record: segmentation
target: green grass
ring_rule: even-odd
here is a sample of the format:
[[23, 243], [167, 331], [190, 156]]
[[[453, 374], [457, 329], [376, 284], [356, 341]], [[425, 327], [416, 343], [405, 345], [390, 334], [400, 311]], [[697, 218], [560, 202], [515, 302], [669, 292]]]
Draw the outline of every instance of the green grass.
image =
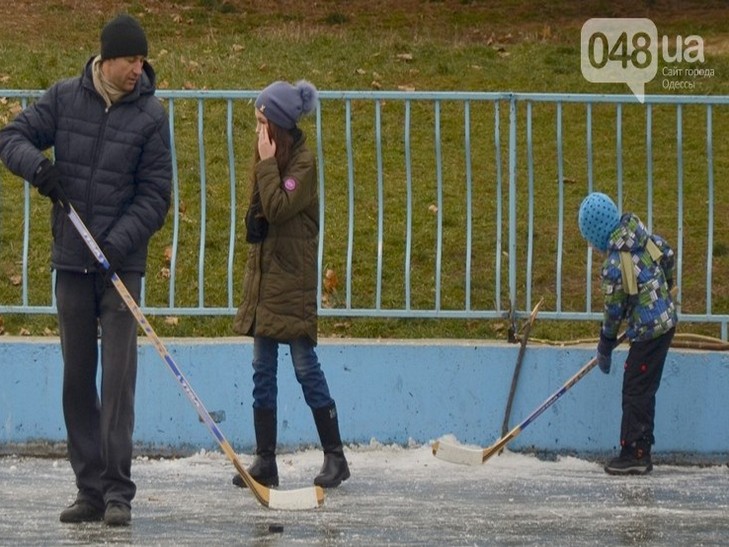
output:
[[[124, 8], [142, 20], [150, 41], [150, 58], [163, 89], [259, 89], [276, 79], [310, 79], [321, 89], [388, 89], [600, 93], [628, 93], [623, 84], [591, 84], [580, 73], [580, 28], [587, 18], [601, 16], [651, 17], [662, 34], [699, 34], [705, 39], [707, 63], [717, 75], [697, 82], [696, 94], [729, 94], [729, 22], [722, 2], [615, 2], [439, 1], [373, 2], [328, 0], [311, 5], [254, 1], [110, 2], [95, 10], [78, 10], [70, 0], [4, 3], [0, 16], [11, 23], [0, 27], [0, 56], [7, 61], [0, 69], [0, 88], [43, 89], [58, 79], [76, 75], [97, 47], [98, 29], [115, 13]], [[546, 297], [545, 308], [554, 309], [557, 167], [554, 141], [555, 107], [543, 104], [534, 110], [534, 145], [538, 232], [535, 242], [534, 298]], [[472, 126], [473, 164], [489, 167], [473, 175], [481, 192], [475, 196], [477, 239], [474, 243], [474, 307], [493, 305], [497, 298], [508, 309], [508, 294], [495, 294], [494, 254], [495, 168], [492, 105], [484, 105]], [[210, 281], [225, 278], [228, 236], [228, 172], [224, 136], [225, 109], [223, 103], [207, 105], [205, 141], [209, 222], [205, 264], [207, 304], [226, 305], [227, 294]], [[184, 205], [178, 271], [177, 305], [197, 304], [200, 193], [196, 106], [180, 104], [176, 112], [180, 200]], [[382, 105], [386, 216], [383, 305], [402, 306], [402, 255], [404, 247], [404, 171], [400, 104], [389, 102]], [[427, 212], [434, 199], [432, 139], [432, 105], [414, 105], [412, 147], [423, 152], [413, 169], [416, 248], [413, 255], [413, 284], [426, 289], [413, 292], [413, 306], [432, 306], [435, 236], [434, 215]], [[371, 306], [374, 302], [376, 193], [375, 149], [358, 146], [355, 155], [356, 193], [354, 278], [353, 305]], [[342, 105], [324, 104], [327, 195], [325, 262], [338, 271], [343, 282], [347, 183]], [[356, 336], [503, 338], [508, 327], [503, 321], [321, 319], [321, 335]], [[19, 289], [12, 281], [18, 270], [20, 184], [0, 170], [0, 294], [5, 301], [19, 298]], [[443, 104], [444, 211], [460, 212], [464, 204], [461, 105]], [[564, 186], [566, 208], [575, 211], [586, 189], [584, 107], [564, 105], [564, 126], [580, 130], [564, 134], [564, 177], [577, 182]], [[452, 264], [443, 279], [443, 307], [463, 307], [464, 220], [461, 215], [444, 215], [445, 264]], [[47, 202], [32, 196], [31, 302], [45, 302], [49, 293], [47, 226]], [[706, 178], [701, 109], [684, 111], [685, 194], [696, 197]], [[605, 191], [614, 190], [615, 156], [614, 108], [596, 106], [592, 122], [602, 130], [593, 135], [596, 181]], [[677, 238], [675, 160], [658, 160], [654, 168], [655, 202], [670, 205], [655, 208], [654, 227], [672, 241]], [[642, 119], [625, 106], [623, 177], [626, 181], [646, 179]], [[243, 214], [254, 125], [246, 104], [236, 104], [237, 212]], [[688, 200], [683, 234], [686, 264], [706, 262], [706, 221], [701, 199]], [[163, 335], [212, 336], [232, 334], [229, 317], [180, 317], [177, 326], [153, 316], [152, 325]], [[166, 299], [168, 282], [161, 274], [172, 232], [171, 219], [152, 242], [147, 281], [147, 300], [150, 305]], [[675, 159], [675, 120], [670, 109], [654, 109], [654, 153]], [[595, 325], [539, 321], [534, 335], [553, 339], [581, 337], [595, 330]], [[34, 335], [56, 330], [54, 317], [4, 316], [6, 332], [17, 334], [23, 327]], [[354, 102], [353, 132], [358, 141], [373, 142], [373, 105]], [[704, 298], [704, 278], [694, 275], [683, 279], [684, 311], [699, 311]], [[729, 260], [724, 252], [714, 258], [715, 309], [729, 310], [729, 290], [720, 280]], [[729, 176], [729, 140], [718, 134], [715, 140], [716, 183]], [[577, 306], [584, 292], [584, 278], [563, 280], [562, 308]], [[626, 201], [635, 210], [645, 210], [646, 195], [641, 185], [625, 184]], [[0, 125], [9, 121], [18, 105], [0, 102]], [[585, 253], [565, 255], [565, 268], [579, 270]], [[508, 108], [501, 104], [502, 148], [507, 142]], [[715, 112], [714, 128], [729, 127], [726, 112]], [[520, 203], [525, 203], [526, 172], [519, 169]], [[646, 87], [647, 94], [665, 93], [658, 77]], [[718, 215], [716, 234], [727, 234], [729, 220]], [[580, 237], [574, 224], [565, 227], [566, 242]], [[235, 255], [235, 270], [243, 275], [244, 251]], [[720, 211], [727, 209], [727, 197], [717, 195]], [[526, 225], [526, 210], [519, 208], [519, 227]], [[503, 153], [501, 167], [506, 186], [507, 158]], [[523, 126], [519, 135], [519, 150], [525, 153]], [[235, 282], [235, 302], [239, 299], [240, 281]], [[700, 330], [715, 333], [715, 328], [696, 326]], [[245, 248], [238, 233], [237, 249]], [[729, 244], [721, 237], [715, 247]]]

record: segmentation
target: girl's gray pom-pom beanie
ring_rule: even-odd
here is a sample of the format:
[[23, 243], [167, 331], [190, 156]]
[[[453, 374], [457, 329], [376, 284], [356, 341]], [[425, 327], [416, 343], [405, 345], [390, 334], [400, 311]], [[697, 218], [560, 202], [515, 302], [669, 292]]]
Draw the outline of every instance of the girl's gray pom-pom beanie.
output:
[[284, 81], [276, 81], [265, 88], [259, 95], [255, 103], [256, 108], [270, 121], [284, 129], [290, 129], [294, 128], [302, 116], [311, 112], [315, 109], [318, 103], [318, 92], [315, 86], [306, 80], [300, 80], [294, 85]]

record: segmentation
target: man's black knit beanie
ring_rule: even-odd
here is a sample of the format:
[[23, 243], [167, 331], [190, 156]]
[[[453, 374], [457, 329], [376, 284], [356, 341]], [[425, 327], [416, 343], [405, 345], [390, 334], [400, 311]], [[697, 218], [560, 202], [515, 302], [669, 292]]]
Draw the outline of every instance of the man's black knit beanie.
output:
[[140, 55], [146, 57], [148, 53], [148, 48], [146, 36], [144, 31], [138, 22], [132, 17], [125, 14], [121, 14], [106, 24], [101, 33], [101, 56], [103, 60], [119, 57], [130, 57]]

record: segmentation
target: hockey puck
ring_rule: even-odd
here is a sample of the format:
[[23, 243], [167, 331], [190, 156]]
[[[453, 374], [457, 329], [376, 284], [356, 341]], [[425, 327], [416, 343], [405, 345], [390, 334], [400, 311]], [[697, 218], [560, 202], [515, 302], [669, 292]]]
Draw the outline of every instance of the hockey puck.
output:
[[280, 524], [270, 524], [268, 530], [269, 528], [269, 532], [274, 533], [282, 533], [284, 530], [284, 526]]

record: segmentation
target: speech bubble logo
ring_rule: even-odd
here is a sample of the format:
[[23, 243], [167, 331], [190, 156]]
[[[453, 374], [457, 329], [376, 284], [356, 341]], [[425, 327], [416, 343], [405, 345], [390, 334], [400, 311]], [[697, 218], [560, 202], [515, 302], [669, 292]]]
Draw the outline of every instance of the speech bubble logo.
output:
[[658, 65], [658, 38], [656, 25], [648, 18], [591, 18], [583, 24], [581, 32], [581, 70], [585, 79], [594, 83], [625, 83], [642, 104], [645, 99], [645, 84], [649, 82], [656, 76]]

